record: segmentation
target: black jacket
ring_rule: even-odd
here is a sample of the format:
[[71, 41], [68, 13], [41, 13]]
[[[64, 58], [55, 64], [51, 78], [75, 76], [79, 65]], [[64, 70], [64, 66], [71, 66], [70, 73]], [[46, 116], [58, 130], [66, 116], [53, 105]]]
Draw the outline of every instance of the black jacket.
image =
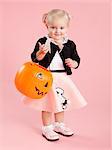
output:
[[[80, 63], [80, 58], [77, 52], [75, 43], [73, 41], [69, 40], [68, 41], [68, 42], [64, 44], [64, 46], [61, 52], [59, 53], [61, 58], [63, 62], [63, 64], [67, 74], [68, 75], [72, 74], [71, 69], [71, 67], [70, 69], [67, 65], [66, 67], [65, 60], [67, 58], [71, 58], [73, 60], [77, 61], [78, 65], [75, 69], [78, 68], [78, 67]], [[39, 62], [36, 58], [36, 53], [39, 49], [39, 45], [38, 42], [42, 43], [40, 44], [45, 44], [45, 43], [47, 39], [46, 37], [42, 37], [44, 38], [40, 38], [37, 42], [35, 46], [34, 50], [31, 54], [31, 57], [32, 61], [38, 63], [46, 68], [48, 68], [48, 67], [50, 64], [57, 50], [59, 51], [60, 50], [58, 46], [51, 42], [50, 44], [51, 48], [51, 53], [47, 52], [44, 58], [40, 61]]]

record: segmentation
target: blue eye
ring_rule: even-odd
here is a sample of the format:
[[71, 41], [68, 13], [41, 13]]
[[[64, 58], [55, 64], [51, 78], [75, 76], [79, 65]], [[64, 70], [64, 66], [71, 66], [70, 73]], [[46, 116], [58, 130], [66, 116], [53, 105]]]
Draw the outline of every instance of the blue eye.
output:
[[63, 27], [60, 28], [61, 30], [65, 28]]
[[55, 29], [55, 27], [50, 27], [53, 29]]

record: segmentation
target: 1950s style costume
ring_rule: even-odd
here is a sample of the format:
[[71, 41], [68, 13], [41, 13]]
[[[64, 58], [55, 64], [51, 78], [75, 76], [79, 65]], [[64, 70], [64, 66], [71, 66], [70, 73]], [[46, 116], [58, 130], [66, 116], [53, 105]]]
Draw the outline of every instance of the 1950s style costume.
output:
[[[31, 58], [33, 62], [38, 63], [43, 66], [49, 70], [51, 70], [53, 77], [53, 83], [52, 87], [50, 91], [47, 95], [40, 100], [31, 100], [30, 98], [26, 97], [24, 98], [24, 102], [25, 104], [38, 110], [41, 110], [51, 112], [59, 112], [69, 110], [76, 108], [79, 108], [85, 106], [87, 103], [76, 86], [73, 82], [69, 77], [72, 73], [72, 69], [65, 65], [65, 59], [70, 58], [76, 62], [77, 62], [77, 66], [73, 69], [79, 68], [78, 67], [80, 63], [80, 58], [77, 52], [75, 43], [67, 38], [64, 38], [63, 41], [63, 47], [61, 50], [59, 47], [53, 40], [47, 36], [44, 37], [39, 39], [36, 44], [34, 50], [31, 54]], [[36, 53], [39, 49], [39, 41], [41, 44], [45, 44], [49, 49], [49, 50], [45, 56], [41, 61], [38, 61], [36, 57]]]

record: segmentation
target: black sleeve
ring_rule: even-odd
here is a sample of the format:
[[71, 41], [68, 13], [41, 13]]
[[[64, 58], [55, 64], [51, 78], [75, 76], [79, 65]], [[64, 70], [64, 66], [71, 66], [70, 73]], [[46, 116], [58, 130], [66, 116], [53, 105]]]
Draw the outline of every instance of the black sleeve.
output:
[[39, 42], [38, 40], [35, 46], [34, 50], [31, 54], [31, 57], [32, 61], [38, 63], [39, 62], [36, 57], [36, 54], [39, 49], [39, 45], [38, 42]]
[[49, 55], [50, 55], [48, 51], [47, 53], [43, 59], [39, 61], [38, 59], [37, 61], [36, 54], [39, 49], [39, 41], [41, 44], [45, 44], [46, 40], [46, 36], [45, 38], [42, 38], [38, 40], [36, 44], [33, 52], [31, 53], [31, 57], [32, 61], [43, 65], [44, 66], [46, 66], [46, 63], [50, 62], [49, 61]]
[[80, 58], [76, 49], [76, 45], [72, 40], [71, 44], [72, 52], [72, 59], [76, 61], [77, 61], [78, 65], [75, 69], [79, 67], [80, 62]]

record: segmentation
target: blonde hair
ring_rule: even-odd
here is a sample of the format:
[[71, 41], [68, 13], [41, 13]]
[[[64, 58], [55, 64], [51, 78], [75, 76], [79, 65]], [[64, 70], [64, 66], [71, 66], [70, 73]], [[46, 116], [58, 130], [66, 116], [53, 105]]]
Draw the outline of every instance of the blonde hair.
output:
[[68, 14], [69, 13], [64, 10], [58, 9], [54, 9], [50, 11], [49, 12], [44, 14], [42, 18], [43, 23], [47, 26], [47, 24], [57, 17], [65, 18], [66, 19], [68, 24], [69, 24], [71, 16], [70, 18], [70, 15]]

